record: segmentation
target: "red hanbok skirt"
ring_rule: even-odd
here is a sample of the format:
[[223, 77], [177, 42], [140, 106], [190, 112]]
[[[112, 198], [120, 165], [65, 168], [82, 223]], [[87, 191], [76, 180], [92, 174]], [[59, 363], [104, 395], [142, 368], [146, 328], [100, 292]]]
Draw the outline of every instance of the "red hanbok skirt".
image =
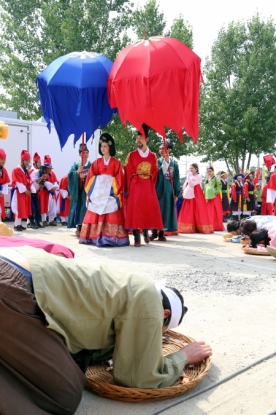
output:
[[124, 222], [123, 209], [120, 209], [115, 212], [106, 214], [99, 215], [88, 210], [85, 215], [82, 225], [81, 230], [79, 241], [80, 244], [91, 244], [100, 247], [108, 245], [114, 247], [129, 246], [129, 241], [128, 232], [124, 228]]
[[205, 198], [200, 185], [196, 185], [194, 188], [195, 197], [192, 199], [184, 199], [181, 210], [179, 214], [178, 221], [178, 232], [181, 233], [191, 234], [192, 233], [201, 233], [208, 234], [214, 232], [213, 226], [209, 218]]
[[213, 225], [214, 231], [224, 231], [225, 229], [223, 223], [223, 215], [221, 199], [219, 194], [217, 194], [215, 198], [207, 200], [207, 208], [208, 214], [210, 221]]
[[271, 203], [267, 203], [263, 201], [262, 204], [261, 211], [261, 215], [273, 215]]

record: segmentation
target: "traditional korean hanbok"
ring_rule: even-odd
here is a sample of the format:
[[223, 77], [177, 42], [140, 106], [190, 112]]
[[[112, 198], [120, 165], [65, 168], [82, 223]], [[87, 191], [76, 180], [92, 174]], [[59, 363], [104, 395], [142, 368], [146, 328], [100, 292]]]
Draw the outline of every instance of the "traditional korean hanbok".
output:
[[88, 172], [85, 189], [87, 196], [87, 210], [83, 222], [80, 235], [79, 243], [84, 244], [92, 244], [101, 247], [107, 245], [118, 247], [129, 245], [129, 239], [128, 234], [124, 228], [124, 221], [122, 199], [122, 195], [124, 180], [124, 175], [120, 161], [112, 157], [106, 161], [104, 157], [95, 160]]
[[255, 187], [254, 182], [249, 179], [246, 179], [243, 188], [243, 201], [244, 199], [243, 214], [245, 215], [249, 215], [249, 216], [256, 210], [256, 206], [254, 190]]
[[68, 217], [70, 209], [70, 195], [68, 189], [68, 176], [66, 175], [61, 179], [59, 187], [59, 191], [60, 195], [59, 200], [60, 203], [59, 212], [61, 220], [63, 227], [68, 221]]
[[224, 231], [223, 220], [223, 215], [221, 199], [220, 194], [222, 186], [220, 179], [215, 176], [206, 179], [204, 189], [204, 193], [207, 203], [208, 216], [212, 224], [215, 231]]
[[262, 193], [262, 197], [261, 195], [262, 200], [261, 207], [261, 215], [271, 215], [273, 214], [272, 210], [272, 206], [271, 203], [267, 203], [267, 194], [268, 184], [266, 184], [263, 188]]
[[173, 231], [177, 231], [178, 227], [177, 226], [176, 210], [174, 197], [177, 196], [178, 198], [180, 191], [180, 186], [179, 171], [178, 164], [174, 160], [170, 160], [167, 164], [162, 157], [158, 159], [158, 173], [156, 185], [156, 191], [161, 212], [163, 222], [165, 230]]
[[192, 172], [188, 172], [186, 181], [183, 186], [183, 196], [184, 200], [182, 206], [178, 219], [178, 231], [181, 233], [185, 233], [189, 234], [198, 232], [199, 233], [209, 234], [214, 232], [213, 226], [209, 218], [208, 214], [206, 201], [201, 187], [202, 177], [199, 173], [193, 175]]
[[0, 167], [0, 221], [6, 217], [5, 211], [5, 207], [4, 196], [8, 194], [8, 184], [10, 183], [10, 179], [6, 169], [4, 168], [6, 167]]
[[229, 199], [230, 199], [228, 186], [227, 179], [226, 179], [223, 177], [222, 176], [220, 180], [221, 182], [221, 199], [223, 215], [228, 215], [226, 214], [230, 213]]

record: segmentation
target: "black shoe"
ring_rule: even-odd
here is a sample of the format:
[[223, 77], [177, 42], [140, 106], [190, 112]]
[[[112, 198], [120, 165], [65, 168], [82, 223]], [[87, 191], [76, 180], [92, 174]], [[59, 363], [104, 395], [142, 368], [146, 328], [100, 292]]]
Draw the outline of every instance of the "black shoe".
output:
[[157, 238], [158, 234], [157, 236], [157, 230], [155, 229], [153, 230], [152, 231], [152, 235], [151, 233], [150, 240], [152, 241]]
[[67, 222], [62, 222], [62, 226], [67, 226]]
[[44, 224], [43, 226], [38, 220], [36, 223], [37, 224], [37, 228], [45, 228]]
[[140, 230], [141, 229], [137, 229], [133, 230], [133, 231], [135, 246], [141, 246]]
[[76, 225], [76, 229], [75, 234], [77, 237], [81, 237], [80, 236], [82, 225]]
[[19, 226], [14, 226], [14, 230], [18, 231], [22, 231], [22, 229], [21, 225], [17, 225]]
[[148, 244], [149, 244], [150, 240], [150, 238], [148, 234], [148, 230], [143, 230], [143, 234], [145, 243]]
[[48, 223], [50, 224], [47, 225], [52, 226], [57, 226], [57, 224], [54, 220]]
[[38, 229], [39, 228], [35, 222], [33, 220], [30, 224], [30, 228], [34, 229]]
[[30, 228], [31, 227], [31, 223], [28, 223], [27, 226], [27, 228]]
[[24, 227], [21, 225], [19, 225], [22, 231], [26, 230], [26, 227]]

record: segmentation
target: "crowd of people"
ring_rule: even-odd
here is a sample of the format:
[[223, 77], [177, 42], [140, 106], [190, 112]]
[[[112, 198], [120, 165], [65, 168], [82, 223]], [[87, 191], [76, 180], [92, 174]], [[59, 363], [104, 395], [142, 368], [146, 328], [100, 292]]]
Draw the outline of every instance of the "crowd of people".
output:
[[[178, 163], [170, 155], [173, 145], [170, 140], [162, 140], [159, 148], [160, 158], [148, 148], [148, 127], [144, 123], [136, 135], [136, 149], [129, 153], [124, 165], [116, 158], [116, 145], [113, 137], [107, 131], [101, 135], [99, 142], [99, 151], [100, 157], [91, 164], [87, 144], [80, 144], [79, 151], [80, 160], [72, 166], [69, 172], [59, 181], [54, 172], [50, 156], [45, 154], [43, 163], [38, 152], [33, 155], [33, 167], [29, 169], [31, 156], [27, 150], [22, 150], [20, 163], [11, 173], [11, 217], [14, 221], [14, 230], [20, 232], [26, 230], [22, 225], [22, 219], [27, 219], [27, 227], [35, 229], [51, 226], [57, 226], [57, 216], [64, 227], [75, 228], [80, 244], [92, 244], [99, 247], [108, 245], [118, 247], [129, 245], [129, 232], [134, 233], [134, 247], [141, 247], [141, 235], [147, 244], [156, 239], [166, 243], [166, 236], [172, 233], [212, 233], [216, 231], [224, 231], [225, 227], [224, 223], [230, 218], [237, 220], [257, 214], [273, 215], [276, 196], [276, 173], [270, 175], [271, 179], [263, 188], [259, 182], [259, 173], [238, 174], [234, 176], [232, 184], [228, 185], [228, 174], [223, 171], [216, 175], [212, 166], [207, 166], [205, 179], [199, 172], [198, 166], [195, 162], [190, 166], [185, 183], [181, 187]], [[4, 166], [6, 158], [5, 151], [0, 149], [0, 217], [5, 218], [4, 195], [8, 193], [9, 175]], [[267, 167], [272, 170], [272, 165]]]

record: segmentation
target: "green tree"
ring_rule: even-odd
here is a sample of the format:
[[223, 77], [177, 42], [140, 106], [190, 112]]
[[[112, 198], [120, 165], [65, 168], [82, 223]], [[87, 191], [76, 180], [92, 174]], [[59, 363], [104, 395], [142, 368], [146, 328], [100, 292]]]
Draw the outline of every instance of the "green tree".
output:
[[37, 88], [35, 82], [36, 76], [52, 61], [58, 57], [73, 51], [92, 50], [104, 54], [112, 60], [114, 60], [118, 52], [130, 42], [126, 32], [130, 25], [129, 17], [132, 9], [132, 5], [129, 0], [5, 0], [0, 0], [0, 17], [2, 32], [0, 43], [0, 84], [5, 93], [0, 93], [0, 108], [17, 111], [19, 116], [25, 119], [33, 119], [41, 114], [40, 108], [36, 100]]
[[249, 169], [252, 155], [258, 155], [263, 152], [274, 152], [276, 140], [276, 75], [275, 68], [276, 62], [275, 25], [272, 20], [264, 21], [257, 15], [245, 23], [240, 22], [232, 23], [226, 28], [221, 29], [211, 51], [211, 57], [207, 61], [204, 71], [206, 82], [202, 87], [200, 116], [201, 122], [200, 138], [198, 148], [198, 154], [205, 155], [204, 161], [211, 160], [224, 160], [230, 171], [234, 169], [236, 171]]
[[179, 16], [175, 18], [172, 25], [170, 29], [166, 35], [167, 36], [178, 39], [191, 49], [193, 49], [193, 33], [192, 28], [189, 22], [185, 21], [181, 13]]
[[159, 10], [159, 4], [154, 0], [150, 0], [142, 7], [138, 6], [133, 13], [132, 18], [132, 24], [133, 30], [137, 37], [139, 39], [143, 37], [143, 30], [145, 29], [148, 37], [164, 35], [163, 34], [166, 25], [166, 21], [164, 18], [164, 13]]
[[[37, 99], [36, 77], [47, 65], [60, 56], [73, 51], [87, 50], [102, 53], [114, 61], [119, 51], [132, 41], [126, 33], [131, 27], [137, 37], [141, 38], [144, 27], [148, 36], [163, 35], [166, 25], [166, 21], [163, 14], [155, 0], [150, 0], [141, 8], [133, 9], [133, 4], [128, 0], [4, 0], [0, 0], [0, 31], [2, 31], [0, 39], [0, 108], [17, 112], [19, 117], [25, 119], [35, 119], [41, 117], [41, 109]], [[125, 128], [121, 123], [119, 118], [116, 114], [106, 128], [116, 139], [118, 156], [123, 162], [129, 152], [135, 147], [135, 131], [130, 125]], [[168, 33], [192, 47], [192, 30], [180, 15], [175, 20]], [[168, 130], [166, 135], [172, 139], [175, 145], [173, 155], [177, 158], [192, 151], [191, 140], [187, 138], [181, 147], [178, 138], [172, 131]], [[162, 138], [151, 130], [150, 135], [150, 146], [152, 150], [157, 152]]]

